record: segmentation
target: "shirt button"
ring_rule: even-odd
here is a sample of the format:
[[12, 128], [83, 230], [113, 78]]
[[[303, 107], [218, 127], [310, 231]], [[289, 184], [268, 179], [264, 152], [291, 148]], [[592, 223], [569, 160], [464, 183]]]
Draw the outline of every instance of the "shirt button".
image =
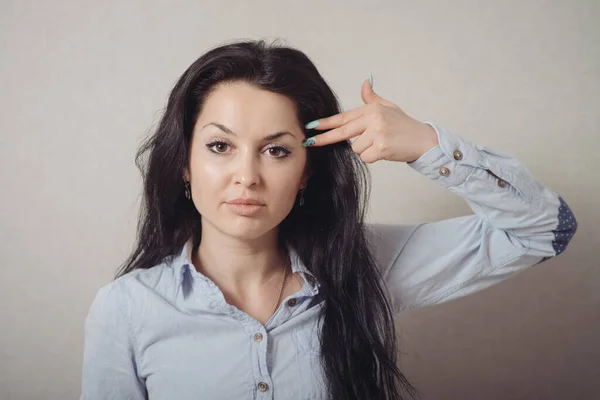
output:
[[263, 338], [263, 335], [260, 333], [256, 333], [254, 336], [254, 341], [258, 343], [262, 342]]
[[505, 181], [501, 179], [499, 179], [498, 182], [498, 186], [502, 188], [504, 188], [506, 185], [507, 184], [506, 181]]
[[260, 382], [258, 385], [258, 390], [261, 392], [266, 392], [269, 388], [268, 384], [264, 382]]
[[461, 152], [457, 150], [455, 152], [454, 150], [453, 156], [455, 160], [462, 160], [463, 156], [462, 152]]
[[448, 176], [450, 172], [448, 168], [444, 167], [441, 167], [439, 170], [440, 175], [444, 176]]
[[287, 305], [290, 307], [294, 307], [297, 303], [297, 299], [295, 298], [293, 298], [288, 300]]

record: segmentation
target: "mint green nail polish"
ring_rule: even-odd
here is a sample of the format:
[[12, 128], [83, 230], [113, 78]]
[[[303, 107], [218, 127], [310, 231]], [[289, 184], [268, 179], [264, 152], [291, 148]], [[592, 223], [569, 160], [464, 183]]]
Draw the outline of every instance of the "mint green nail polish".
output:
[[373, 76], [371, 72], [369, 75], [369, 79], [371, 88], [373, 88], [374, 84], [373, 80]]
[[316, 143], [316, 139], [313, 137], [308, 137], [310, 138], [306, 138], [302, 143], [303, 148], [304, 147], [308, 147], [312, 146]]
[[313, 129], [319, 126], [319, 120], [314, 120], [316, 121], [312, 121], [306, 124], [305, 127], [307, 129]]

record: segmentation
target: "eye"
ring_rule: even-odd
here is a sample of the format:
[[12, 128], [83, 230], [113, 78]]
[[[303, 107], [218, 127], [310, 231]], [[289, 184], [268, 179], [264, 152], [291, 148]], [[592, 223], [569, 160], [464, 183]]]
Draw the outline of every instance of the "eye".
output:
[[265, 151], [271, 156], [275, 158], [283, 158], [288, 156], [291, 152], [284, 147], [280, 146], [274, 146], [269, 148]]
[[209, 143], [206, 145], [211, 151], [215, 153], [220, 154], [226, 153], [230, 146], [226, 143], [222, 141], [217, 140]]

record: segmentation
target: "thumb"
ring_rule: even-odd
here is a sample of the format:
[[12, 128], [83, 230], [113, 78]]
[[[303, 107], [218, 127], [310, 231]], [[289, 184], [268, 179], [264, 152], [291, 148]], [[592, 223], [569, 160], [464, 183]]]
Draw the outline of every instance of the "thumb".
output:
[[374, 92], [373, 88], [371, 87], [370, 80], [366, 79], [363, 83], [361, 89], [361, 97], [364, 103], [367, 104], [378, 103], [390, 107], [397, 107], [396, 105], [384, 99]]

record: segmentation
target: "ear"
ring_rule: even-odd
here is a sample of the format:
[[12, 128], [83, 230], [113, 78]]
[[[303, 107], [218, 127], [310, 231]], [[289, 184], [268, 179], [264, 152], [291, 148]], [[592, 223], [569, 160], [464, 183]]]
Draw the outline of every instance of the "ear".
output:
[[190, 180], [190, 175], [189, 170], [186, 166], [186, 168], [184, 168], [184, 173], [183, 178], [185, 182], [189, 182]]

